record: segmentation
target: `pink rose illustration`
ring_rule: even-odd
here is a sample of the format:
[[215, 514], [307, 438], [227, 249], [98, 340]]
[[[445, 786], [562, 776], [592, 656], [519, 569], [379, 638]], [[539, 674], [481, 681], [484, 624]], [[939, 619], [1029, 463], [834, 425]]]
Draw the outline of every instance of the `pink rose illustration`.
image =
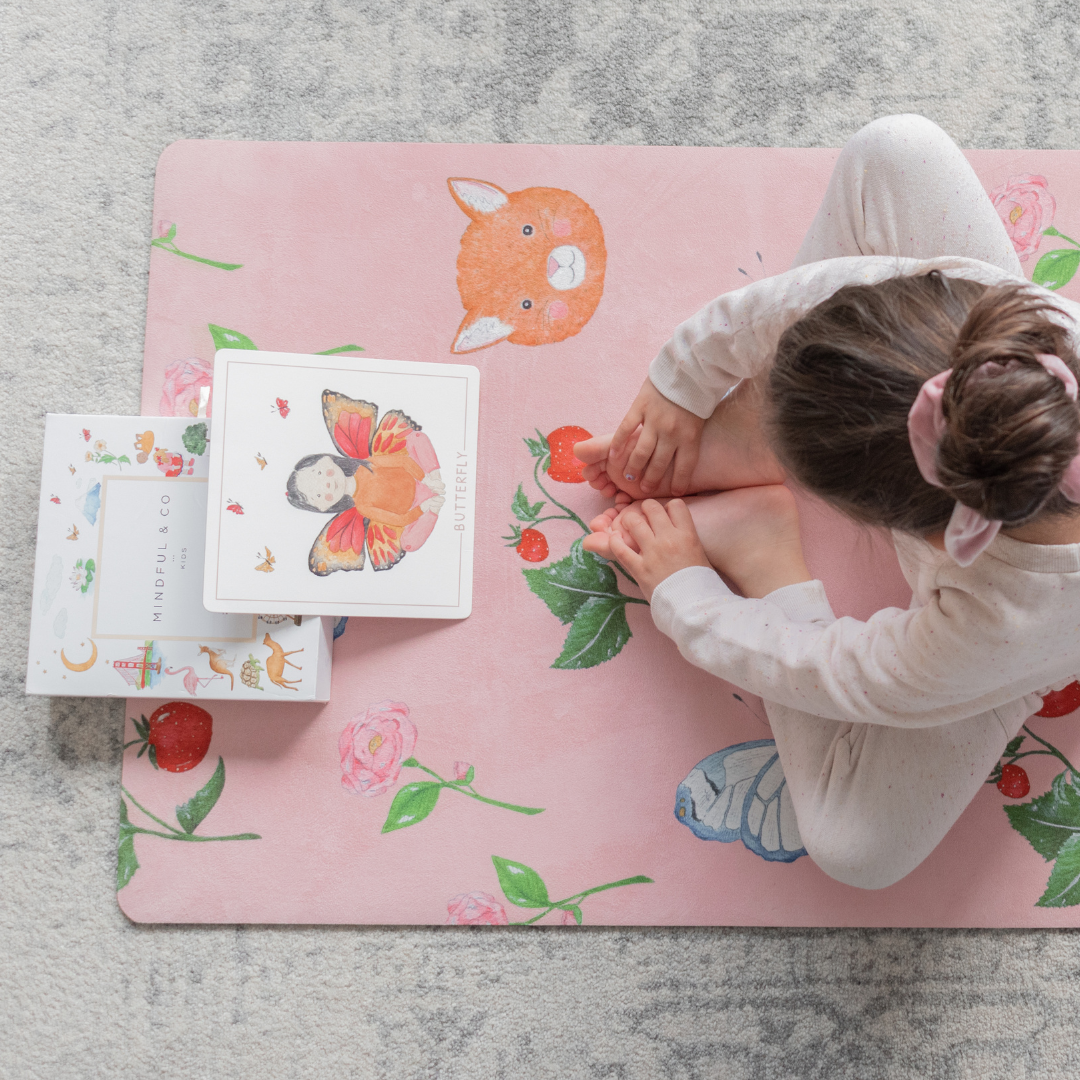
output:
[[417, 739], [417, 727], [408, 719], [409, 709], [404, 703], [385, 701], [367, 707], [367, 711], [352, 720], [342, 732], [339, 741], [343, 787], [368, 797], [383, 794], [397, 781], [404, 760], [411, 756]]
[[156, 237], [161, 238], [166, 237], [175, 224], [169, 220], [159, 219], [157, 223]]
[[456, 896], [447, 904], [448, 914], [447, 925], [508, 925], [509, 921], [504, 907], [489, 894], [482, 892], [473, 892]]
[[574, 926], [578, 925], [577, 921], [573, 913], [567, 910], [563, 910], [561, 916], [561, 924], [565, 926]]
[[[198, 416], [201, 389], [212, 385], [213, 369], [211, 363], [195, 358], [177, 361], [167, 367], [159, 408], [162, 415], [189, 416]], [[211, 415], [210, 400], [207, 400], [206, 417]]]
[[462, 781], [466, 779], [469, 770], [471, 766], [468, 762], [460, 761], [454, 761], [454, 779], [457, 781]]
[[1043, 230], [1051, 225], [1056, 211], [1056, 201], [1048, 190], [1046, 177], [1037, 175], [1024, 174], [1009, 178], [990, 193], [991, 200], [999, 215], [1021, 261], [1026, 261], [1028, 257], [1036, 251], [1041, 241]]

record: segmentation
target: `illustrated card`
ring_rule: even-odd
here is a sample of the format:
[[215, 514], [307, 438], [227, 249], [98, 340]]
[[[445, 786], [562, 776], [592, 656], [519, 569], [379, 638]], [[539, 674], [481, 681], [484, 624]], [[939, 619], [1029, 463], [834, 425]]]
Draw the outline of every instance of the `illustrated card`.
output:
[[331, 621], [260, 613], [212, 613], [201, 602], [208, 481], [208, 420], [190, 413], [186, 418], [63, 415], [49, 414], [46, 419], [27, 686], [28, 694], [236, 699], [328, 700], [330, 690]]
[[213, 389], [214, 406], [203, 601], [208, 611], [233, 613], [283, 609], [303, 615], [362, 616], [461, 619], [471, 612], [479, 372], [471, 366], [227, 349], [216, 352]]

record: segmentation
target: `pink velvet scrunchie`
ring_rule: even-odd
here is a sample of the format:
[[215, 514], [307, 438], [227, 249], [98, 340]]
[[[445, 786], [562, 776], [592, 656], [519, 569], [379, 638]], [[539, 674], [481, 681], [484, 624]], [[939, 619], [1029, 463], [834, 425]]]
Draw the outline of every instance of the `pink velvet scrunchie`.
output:
[[[934, 376], [923, 384], [908, 416], [909, 441], [920, 473], [927, 482], [936, 487], [943, 487], [938, 477], [936, 465], [937, 449], [947, 427], [942, 408], [944, 387], [951, 373], [950, 368]], [[1002, 522], [988, 519], [974, 509], [957, 502], [945, 532], [945, 548], [959, 566], [968, 566], [988, 547], [998, 533]], [[1078, 395], [1077, 378], [1057, 355], [1039, 354], [1038, 360], [1046, 370], [1062, 382], [1070, 399], [1076, 402]], [[1080, 503], [1080, 453], [1069, 465], [1058, 489], [1071, 501]], [[991, 361], [980, 366], [969, 378], [980, 380], [993, 377], [1018, 365], [1016, 360], [1004, 366]]]

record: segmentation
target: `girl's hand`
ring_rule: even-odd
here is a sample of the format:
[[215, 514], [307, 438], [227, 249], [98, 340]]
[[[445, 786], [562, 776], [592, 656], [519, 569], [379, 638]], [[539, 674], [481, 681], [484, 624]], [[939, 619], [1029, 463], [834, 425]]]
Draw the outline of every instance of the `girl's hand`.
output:
[[[647, 378], [635, 400], [613, 436], [607, 464], [607, 474], [621, 475], [632, 481], [637, 480], [643, 493], [654, 491], [662, 480], [669, 466], [674, 463], [671, 490], [674, 495], [685, 495], [698, 457], [701, 432], [705, 420], [665, 398]], [[633, 448], [626, 457], [628, 439], [640, 428], [640, 434]]]
[[673, 499], [665, 507], [654, 500], [646, 500], [638, 510], [631, 508], [622, 512], [620, 525], [629, 535], [640, 551], [635, 551], [616, 530], [610, 533], [610, 552], [636, 579], [647, 599], [651, 600], [653, 591], [663, 580], [682, 569], [692, 566], [711, 566], [697, 533], [687, 505], [681, 499]]

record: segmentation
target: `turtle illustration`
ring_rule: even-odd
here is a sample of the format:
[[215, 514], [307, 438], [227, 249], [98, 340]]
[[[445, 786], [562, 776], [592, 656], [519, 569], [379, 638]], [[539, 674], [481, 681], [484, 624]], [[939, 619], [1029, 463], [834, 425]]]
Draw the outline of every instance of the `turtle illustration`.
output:
[[249, 654], [249, 658], [243, 664], [241, 668], [240, 676], [242, 683], [250, 688], [264, 690], [260, 685], [260, 676], [263, 670], [259, 661], [253, 654]]

